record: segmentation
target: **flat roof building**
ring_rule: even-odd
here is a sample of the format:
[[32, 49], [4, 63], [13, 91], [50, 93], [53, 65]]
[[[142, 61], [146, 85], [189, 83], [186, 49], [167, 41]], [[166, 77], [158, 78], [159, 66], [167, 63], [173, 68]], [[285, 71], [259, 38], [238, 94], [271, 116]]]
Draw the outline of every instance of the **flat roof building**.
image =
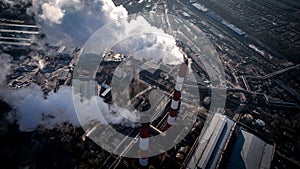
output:
[[227, 169], [251, 169], [269, 169], [271, 165], [271, 161], [272, 161], [275, 148], [273, 145], [268, 144], [256, 136], [246, 131], [242, 130], [241, 131], [238, 136], [237, 140], [232, 151], [227, 167]]
[[197, 145], [194, 151], [196, 151], [195, 152], [189, 161], [187, 165], [187, 169], [193, 169], [216, 168], [218, 162], [225, 145], [227, 139], [228, 139], [233, 127], [234, 127], [235, 122], [226, 116], [219, 113], [215, 113], [212, 118], [207, 127], [203, 129], [204, 133], [202, 134], [201, 135]]

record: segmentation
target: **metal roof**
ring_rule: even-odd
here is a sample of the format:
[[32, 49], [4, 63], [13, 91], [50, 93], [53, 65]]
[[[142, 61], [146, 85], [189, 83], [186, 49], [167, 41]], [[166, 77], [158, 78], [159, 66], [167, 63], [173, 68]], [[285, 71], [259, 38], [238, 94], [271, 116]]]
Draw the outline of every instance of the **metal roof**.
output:
[[265, 169], [270, 168], [272, 158], [274, 150], [274, 146], [269, 144], [268, 144], [259, 138], [252, 134], [248, 132], [242, 130], [239, 135], [232, 152], [227, 168], [234, 169], [244, 169], [248, 168], [255, 169]]
[[196, 168], [215, 168], [215, 167], [223, 149], [226, 141], [230, 132], [230, 131], [234, 124], [234, 121], [233, 121], [224, 115], [223, 115], [219, 113], [215, 113], [205, 130], [203, 134], [199, 140], [194, 154], [191, 158], [187, 166], [187, 168], [193, 169]]

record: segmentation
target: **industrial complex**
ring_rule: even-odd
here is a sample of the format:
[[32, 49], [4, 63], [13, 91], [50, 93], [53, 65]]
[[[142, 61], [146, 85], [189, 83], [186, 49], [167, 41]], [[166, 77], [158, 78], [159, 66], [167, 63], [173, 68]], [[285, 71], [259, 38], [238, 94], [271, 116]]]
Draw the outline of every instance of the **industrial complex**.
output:
[[[177, 65], [161, 65], [162, 59], [155, 63], [142, 60], [131, 60], [132, 56], [110, 49], [98, 56], [90, 53], [84, 54], [85, 60], [80, 60], [86, 50], [82, 46], [71, 49], [63, 45], [59, 46], [44, 44], [45, 36], [43, 28], [37, 25], [35, 19], [27, 15], [23, 7], [17, 5], [12, 8], [0, 1], [0, 46], [2, 57], [11, 56], [9, 72], [5, 77], [6, 81], [4, 89], [8, 91], [20, 91], [36, 84], [40, 89], [44, 100], [66, 88], [76, 93], [81, 100], [101, 99], [112, 113], [104, 115], [117, 119], [104, 124], [96, 120], [85, 126], [76, 126], [67, 121], [57, 126], [51, 128], [40, 125], [29, 131], [20, 131], [16, 106], [7, 101], [4, 96], [0, 95], [0, 162], [8, 168], [81, 168], [124, 169], [203, 169], [218, 168], [237, 169], [300, 168], [300, 159], [298, 155], [300, 151], [300, 81], [298, 51], [300, 36], [299, 24], [300, 20], [299, 10], [300, 5], [289, 0], [285, 2], [268, 0], [221, 0], [192, 0], [188, 1], [178, 0], [112, 0], [116, 6], [124, 6], [129, 14], [149, 12], [167, 13], [182, 18], [202, 30], [216, 50], [224, 69], [225, 87], [214, 86], [214, 82], [221, 77], [217, 74], [209, 75], [206, 64], [198, 53], [187, 42], [176, 39], [176, 45], [182, 54], [183, 62]], [[142, 121], [118, 120], [120, 107], [126, 107], [132, 113], [136, 113]], [[54, 115], [42, 114], [42, 120], [55, 119]], [[225, 93], [216, 96], [214, 92], [223, 89]], [[219, 107], [215, 102], [221, 102], [224, 96], [224, 106]], [[145, 68], [135, 72], [134, 68], [141, 65]], [[170, 21], [166, 14], [164, 20]], [[127, 155], [135, 153], [135, 157]], [[29, 106], [33, 111], [35, 106]], [[101, 62], [94, 61], [101, 58]], [[104, 147], [99, 146], [99, 141]], [[196, 80], [192, 84], [191, 79]], [[31, 97], [33, 101], [37, 97]], [[127, 80], [129, 85], [125, 86]]]

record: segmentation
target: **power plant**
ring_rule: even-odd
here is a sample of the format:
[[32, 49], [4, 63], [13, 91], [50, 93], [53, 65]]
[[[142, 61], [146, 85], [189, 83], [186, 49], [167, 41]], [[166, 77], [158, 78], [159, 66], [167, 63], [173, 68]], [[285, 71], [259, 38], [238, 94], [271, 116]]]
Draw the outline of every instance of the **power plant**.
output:
[[[1, 71], [0, 98], [0, 153], [1, 165], [5, 168], [59, 168], [140, 169], [221, 169], [300, 168], [300, 114], [300, 94], [299, 53], [300, 39], [299, 18], [300, 1], [260, 0], [222, 0], [223, 4], [216, 0], [197, 1], [165, 0], [94, 0], [93, 3], [78, 1], [71, 2], [47, 0], [40, 1], [32, 0], [0, 1], [0, 67]], [[82, 124], [81, 117], [88, 122]], [[122, 22], [113, 22], [118, 18]], [[82, 114], [78, 113], [81, 108]]]

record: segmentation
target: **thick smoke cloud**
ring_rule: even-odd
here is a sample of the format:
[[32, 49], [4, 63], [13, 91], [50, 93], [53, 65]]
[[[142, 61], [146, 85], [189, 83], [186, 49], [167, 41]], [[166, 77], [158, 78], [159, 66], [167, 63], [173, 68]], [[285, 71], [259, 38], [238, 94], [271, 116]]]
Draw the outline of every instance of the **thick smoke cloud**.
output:
[[99, 51], [99, 45], [103, 48], [110, 48], [110, 44], [112, 46], [112, 50], [129, 56], [133, 56], [137, 59], [145, 59], [148, 61], [152, 60], [155, 64], [162, 60], [164, 64], [173, 65], [180, 64], [183, 60], [183, 55], [179, 48], [176, 45], [174, 37], [165, 33], [161, 28], [158, 28], [150, 24], [145, 18], [141, 16], [137, 16], [137, 17], [129, 21], [125, 18], [108, 24], [103, 28], [96, 32], [89, 40], [86, 45], [86, 50], [92, 53], [102, 53], [102, 51]]
[[[77, 0], [26, 0], [12, 1], [6, 0], [13, 5], [19, 2], [31, 1], [32, 7], [27, 10], [29, 14], [34, 14], [37, 20], [37, 24], [41, 26], [47, 37], [47, 43], [58, 46], [62, 45], [73, 48], [77, 46], [82, 46], [91, 35], [97, 30], [106, 24], [114, 21], [120, 18], [127, 17], [127, 12], [125, 8], [121, 6], [116, 7], [111, 0], [95, 0], [91, 1]], [[47, 99], [44, 99], [43, 94], [39, 86], [33, 84], [27, 88], [16, 90], [11, 90], [1, 84], [0, 97], [11, 105], [16, 110], [15, 115], [21, 131], [28, 131], [33, 130], [38, 126], [49, 128], [53, 128], [65, 122], [78, 126], [79, 125], [73, 104], [79, 103], [73, 103], [71, 87], [61, 87], [57, 93], [51, 92], [48, 94]], [[182, 60], [182, 54], [180, 54], [178, 49], [175, 45], [175, 39], [169, 35], [157, 37], [154, 35], [143, 35], [140, 37], [134, 37], [127, 39], [125, 43], [121, 43], [118, 47], [118, 51], [126, 53], [134, 53], [136, 58], [139, 56], [138, 51], [148, 50], [149, 56], [161, 58], [152, 58], [155, 60], [163, 59], [166, 63], [179, 64]], [[87, 123], [94, 119], [104, 124], [113, 123], [125, 123], [124, 114], [129, 119], [137, 118], [126, 110], [118, 109], [122, 111], [122, 116], [97, 97], [96, 99], [103, 115], [96, 114], [94, 110], [97, 109], [94, 104], [90, 104], [88, 100], [82, 104], [89, 115], [85, 117]], [[1, 77], [1, 82], [5, 82], [10, 70], [10, 57], [4, 54], [0, 59]], [[135, 24], [134, 21], [122, 27], [122, 30], [119, 29], [115, 36], [128, 33], [128, 31], [139, 31], [137, 30], [130, 30], [130, 24]], [[142, 22], [149, 29], [156, 29], [149, 24], [144, 18], [137, 18], [137, 22]], [[164, 32], [161, 30], [157, 29], [160, 34]], [[125, 44], [129, 45], [125, 50]]]
[[27, 10], [29, 14], [33, 14], [47, 36], [47, 43], [54, 45], [62, 45], [73, 48], [77, 46], [82, 46], [89, 37], [98, 29], [104, 25], [114, 20], [127, 16], [127, 12], [125, 8], [121, 6], [116, 7], [111, 0], [94, 0], [90, 1], [80, 0], [32, 0], [32, 7]]
[[54, 23], [59, 24], [61, 24], [62, 20], [63, 17], [65, 13], [58, 7], [47, 3], [44, 3], [42, 6], [43, 15], [42, 13], [41, 17], [42, 19], [47, 20]]
[[48, 98], [44, 100], [43, 94], [39, 86], [35, 85], [31, 85], [30, 87], [18, 90], [13, 90], [7, 95], [5, 95], [3, 99], [11, 104], [12, 107], [17, 110], [15, 113], [15, 117], [18, 121], [20, 131], [28, 131], [33, 130], [40, 125], [47, 128], [52, 128], [65, 122], [68, 122], [77, 126], [78, 122], [74, 110], [72, 102], [72, 97], [71, 92], [69, 87], [64, 87], [57, 93], [50, 92]]

